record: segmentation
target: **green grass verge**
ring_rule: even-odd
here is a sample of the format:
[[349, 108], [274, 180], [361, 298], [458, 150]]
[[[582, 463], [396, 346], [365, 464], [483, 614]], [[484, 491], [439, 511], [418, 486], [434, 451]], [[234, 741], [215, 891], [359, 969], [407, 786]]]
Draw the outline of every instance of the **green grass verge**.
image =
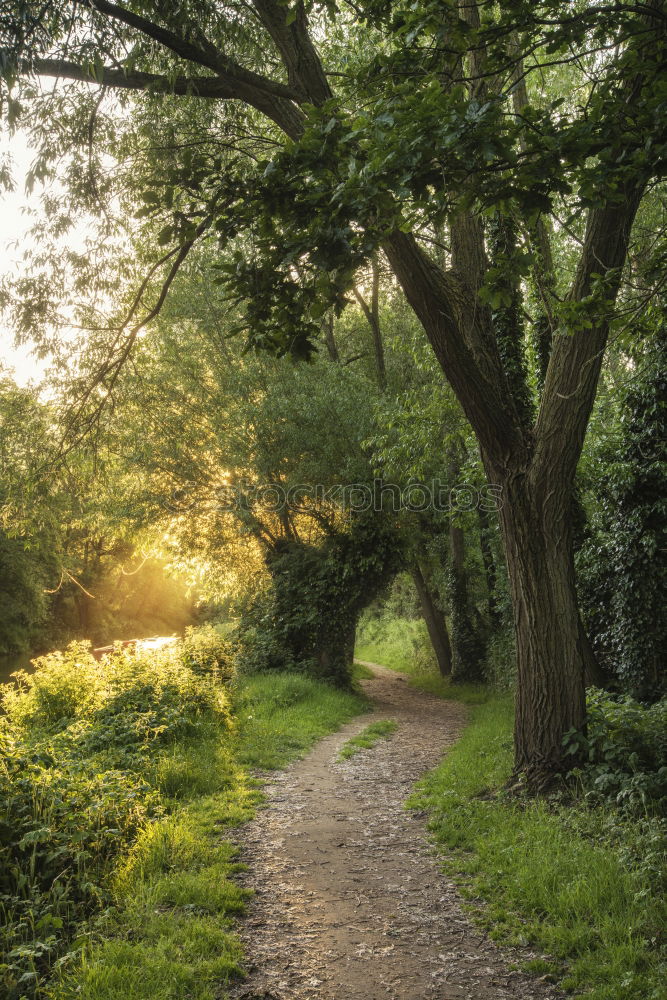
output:
[[493, 793], [505, 783], [512, 769], [512, 704], [508, 698], [493, 697], [472, 709], [472, 722], [438, 769], [425, 779], [412, 803], [430, 811], [433, 835], [444, 854], [444, 867], [461, 878], [464, 893], [472, 900], [485, 899], [486, 906], [474, 905], [475, 916], [495, 938], [521, 945], [529, 944], [549, 958], [528, 963], [529, 972], [554, 973], [566, 990], [593, 1000], [657, 1000], [663, 996], [664, 971], [657, 948], [667, 912], [656, 881], [657, 855], [649, 843], [657, 837], [655, 826], [624, 823], [608, 810], [561, 806], [549, 801], [516, 801]]
[[248, 768], [278, 768], [305, 752], [315, 741], [365, 710], [368, 702], [359, 694], [344, 692], [298, 674], [256, 676], [241, 681], [233, 695], [238, 725], [234, 734], [212, 734], [204, 741], [177, 744], [156, 759], [151, 777], [166, 798], [168, 814], [146, 826], [130, 854], [120, 862], [112, 879], [116, 906], [99, 919], [90, 936], [81, 940], [80, 960], [60, 968], [46, 993], [53, 1000], [220, 1000], [226, 984], [240, 975], [241, 948], [233, 930], [234, 920], [243, 909], [246, 895], [233, 878], [238, 871], [234, 847], [222, 838], [228, 829], [250, 818], [262, 798]]
[[388, 738], [397, 728], [398, 724], [393, 720], [380, 720], [367, 726], [361, 733], [347, 741], [343, 746], [339, 754], [339, 759], [348, 759], [360, 752], [363, 749], [370, 749], [383, 738]]
[[372, 670], [360, 663], [355, 661], [353, 665], [353, 682], [356, 686], [360, 680], [367, 679], [371, 679], [375, 676]]
[[355, 648], [355, 658], [380, 664], [389, 668], [409, 674], [414, 672], [415, 651], [412, 639], [413, 626], [417, 623], [407, 623], [404, 636], [398, 641], [396, 634], [378, 636], [374, 641], [359, 642]]

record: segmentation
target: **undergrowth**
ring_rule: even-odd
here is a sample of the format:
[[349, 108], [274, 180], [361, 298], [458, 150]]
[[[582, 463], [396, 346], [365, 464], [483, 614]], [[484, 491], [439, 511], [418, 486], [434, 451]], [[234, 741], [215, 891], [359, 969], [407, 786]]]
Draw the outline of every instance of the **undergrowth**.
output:
[[184, 642], [161, 652], [135, 655], [123, 651], [98, 664], [83, 643], [41, 660], [32, 676], [23, 675], [4, 695], [5, 717], [1, 720], [0, 809], [0, 995], [9, 1000], [31, 998], [105, 1000], [163, 1000], [186, 996], [192, 1000], [212, 1000], [239, 970], [240, 952], [231, 923], [243, 906], [244, 894], [233, 881], [237, 867], [233, 848], [222, 838], [226, 829], [250, 817], [260, 798], [249, 767], [279, 767], [367, 706], [361, 695], [337, 690], [302, 675], [274, 674], [234, 680], [226, 642], [210, 627], [189, 633]]

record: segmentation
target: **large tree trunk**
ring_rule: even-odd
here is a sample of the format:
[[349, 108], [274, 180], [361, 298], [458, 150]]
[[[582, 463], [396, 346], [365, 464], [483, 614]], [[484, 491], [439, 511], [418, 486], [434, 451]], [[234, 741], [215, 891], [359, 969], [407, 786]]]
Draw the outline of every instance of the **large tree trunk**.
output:
[[[570, 730], [585, 728], [585, 668], [590, 666], [583, 639], [575, 583], [570, 517], [574, 478], [594, 400], [616, 293], [644, 180], [627, 190], [626, 197], [590, 210], [585, 240], [569, 299], [576, 304], [590, 296], [594, 280], [607, 276], [607, 297], [594, 325], [562, 329], [554, 339], [536, 424], [529, 428], [521, 418], [502, 363], [488, 312], [474, 298], [480, 270], [471, 264], [463, 271], [442, 272], [421, 249], [412, 235], [396, 231], [386, 242], [385, 250], [397, 278], [425, 330], [436, 357], [476, 433], [489, 481], [503, 488], [501, 522], [515, 623], [518, 668], [515, 735], [515, 771], [536, 788], [564, 770], [563, 736]], [[457, 234], [464, 244], [479, 239], [472, 230], [466, 235], [462, 222]]]
[[452, 657], [450, 640], [444, 616], [436, 604], [419, 565], [415, 564], [411, 569], [411, 573], [419, 599], [440, 674], [444, 676], [450, 676], [452, 669]]
[[515, 772], [524, 774], [529, 785], [537, 789], [563, 770], [563, 735], [572, 729], [581, 730], [585, 724], [585, 692], [584, 679], [587, 656], [581, 632], [575, 584], [571, 534], [569, 523], [569, 489], [565, 483], [534, 486], [528, 476], [509, 476], [503, 484], [503, 502], [500, 514], [514, 614], [518, 675], [514, 740], [515, 748]]

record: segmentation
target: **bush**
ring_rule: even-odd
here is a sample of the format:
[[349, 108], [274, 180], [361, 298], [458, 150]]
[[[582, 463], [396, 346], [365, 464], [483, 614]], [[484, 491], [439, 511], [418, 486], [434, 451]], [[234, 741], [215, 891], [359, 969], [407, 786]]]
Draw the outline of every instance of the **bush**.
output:
[[623, 690], [642, 700], [659, 700], [667, 691], [667, 675], [664, 669], [664, 653], [667, 643], [667, 536], [665, 528], [667, 509], [667, 463], [664, 456], [667, 431], [667, 322], [661, 321], [624, 398], [620, 416], [620, 434], [606, 443], [592, 465], [593, 474], [589, 536], [577, 559], [583, 609], [601, 664]]
[[205, 625], [198, 627], [188, 627], [185, 631], [185, 636], [181, 644], [181, 654], [182, 662], [196, 674], [207, 674], [219, 681], [227, 682], [231, 680], [235, 672], [235, 662], [232, 644], [221, 633], [214, 625]]
[[191, 748], [230, 727], [229, 695], [218, 679], [230, 672], [224, 644], [213, 629], [191, 630], [183, 642], [159, 651], [137, 653], [121, 650], [97, 663], [87, 643], [71, 643], [66, 650], [35, 660], [35, 674], [19, 673], [1, 695], [6, 717], [0, 720], [0, 906], [3, 918], [0, 933], [0, 993], [11, 1000], [34, 995], [40, 975], [59, 958], [64, 960], [69, 942], [76, 938], [82, 921], [111, 902], [110, 879], [118, 855], [130, 848], [148, 821], [165, 809], [160, 793], [165, 791], [165, 748], [186, 744]]
[[588, 723], [586, 735], [572, 731], [567, 737], [569, 753], [582, 755], [585, 763], [572, 773], [581, 783], [588, 796], [594, 800], [607, 800], [629, 815], [664, 814], [667, 804], [667, 699], [662, 700], [649, 707], [645, 707], [628, 696], [619, 697], [600, 690], [590, 690], [588, 696]]
[[105, 695], [103, 703], [90, 714], [91, 729], [82, 737], [88, 753], [110, 750], [145, 751], [155, 744], [163, 744], [195, 735], [212, 725], [227, 726], [230, 720], [228, 694], [211, 673], [196, 672], [184, 663], [185, 658], [179, 645], [162, 651], [136, 655], [125, 650], [105, 659]]
[[59, 651], [33, 660], [35, 670], [33, 675], [21, 670], [14, 674], [16, 685], [7, 685], [1, 694], [3, 707], [11, 723], [24, 730], [39, 728], [51, 729], [64, 727], [74, 720], [87, 715], [102, 703], [103, 675], [102, 666], [93, 658], [89, 642], [72, 642], [64, 653]]
[[116, 770], [99, 771], [74, 755], [67, 759], [50, 754], [47, 745], [33, 750], [2, 733], [0, 772], [0, 904], [3, 915], [0, 944], [4, 965], [0, 967], [0, 978], [8, 998], [30, 994], [40, 972], [62, 949], [63, 941], [73, 936], [78, 922], [107, 899], [103, 882], [116, 855], [134, 839], [147, 820], [158, 812], [159, 798], [145, 782]]

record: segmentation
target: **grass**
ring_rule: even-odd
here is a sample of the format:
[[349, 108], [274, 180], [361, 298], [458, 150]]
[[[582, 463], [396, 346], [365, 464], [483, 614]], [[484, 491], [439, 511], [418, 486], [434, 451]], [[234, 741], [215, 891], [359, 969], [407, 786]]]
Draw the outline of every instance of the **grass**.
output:
[[610, 820], [610, 811], [560, 806], [552, 802], [514, 800], [494, 793], [506, 783], [512, 764], [512, 704], [508, 697], [492, 697], [472, 709], [472, 722], [438, 769], [425, 779], [412, 803], [429, 810], [434, 838], [442, 850], [444, 868], [460, 877], [464, 893], [475, 902], [474, 913], [492, 937], [519, 945], [529, 945], [545, 955], [526, 964], [529, 972], [556, 977], [567, 991], [595, 1000], [659, 1000], [664, 972], [656, 946], [667, 915], [650, 862], [641, 863], [641, 847], [633, 863], [628, 864], [628, 845], [645, 834], [642, 826]]
[[301, 675], [281, 674], [250, 677], [239, 683], [233, 695], [238, 726], [234, 734], [212, 734], [197, 743], [179, 743], [155, 761], [152, 779], [167, 798], [168, 814], [146, 826], [130, 854], [118, 865], [113, 877], [114, 908], [100, 919], [91, 939], [81, 939], [79, 952], [61, 967], [48, 989], [49, 1000], [178, 1000], [219, 1000], [227, 984], [241, 975], [241, 948], [233, 930], [235, 918], [242, 912], [247, 894], [234, 881], [239, 869], [234, 846], [223, 838], [228, 829], [250, 818], [262, 798], [249, 768], [278, 768], [306, 752], [313, 743], [367, 708], [367, 701], [359, 694], [340, 691]]
[[375, 630], [368, 630], [361, 638], [355, 650], [355, 657], [361, 660], [378, 663], [391, 669], [411, 674], [414, 670], [416, 644], [421, 640], [420, 629], [421, 624], [418, 620], [395, 620], [382, 621], [382, 628]]
[[235, 707], [240, 729], [237, 739], [237, 759], [245, 766], [262, 769], [279, 768], [308, 750], [315, 742], [347, 721], [368, 708], [368, 702], [361, 694], [337, 689], [302, 675], [280, 674], [276, 675], [260, 675], [246, 679], [235, 699]]
[[355, 661], [353, 667], [353, 684], [357, 686], [359, 681], [365, 679], [371, 679], [375, 676], [372, 670], [358, 661]]
[[363, 749], [370, 749], [383, 738], [388, 738], [397, 728], [398, 724], [393, 720], [382, 720], [369, 724], [361, 733], [347, 741], [343, 746], [339, 755], [339, 759], [348, 759], [360, 752]]
[[[488, 697], [488, 688], [478, 684], [456, 684], [438, 673], [433, 662], [425, 661], [424, 657], [418, 654], [421, 637], [419, 627], [422, 623], [405, 619], [392, 619], [388, 621], [386, 632], [376, 634], [372, 640], [362, 640], [355, 646], [355, 658], [362, 661], [373, 662], [406, 675], [411, 685], [426, 692], [442, 698], [460, 701], [467, 704], [477, 704], [485, 701]], [[356, 669], [368, 669], [359, 664]]]

